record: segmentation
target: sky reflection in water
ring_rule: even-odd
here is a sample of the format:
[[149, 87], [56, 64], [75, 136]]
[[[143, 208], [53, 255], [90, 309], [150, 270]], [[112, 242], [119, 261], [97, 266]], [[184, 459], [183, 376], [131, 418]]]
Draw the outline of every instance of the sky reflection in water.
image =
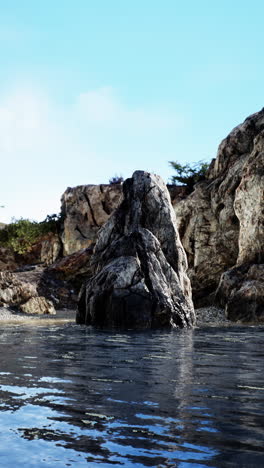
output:
[[0, 350], [2, 358], [0, 369], [0, 467], [50, 467], [81, 466], [170, 467], [189, 468], [239, 466], [263, 467], [263, 413], [264, 389], [263, 356], [264, 328], [237, 327], [218, 329], [213, 328], [174, 332], [106, 333], [68, 323], [35, 326], [29, 324], [5, 325], [0, 334]]

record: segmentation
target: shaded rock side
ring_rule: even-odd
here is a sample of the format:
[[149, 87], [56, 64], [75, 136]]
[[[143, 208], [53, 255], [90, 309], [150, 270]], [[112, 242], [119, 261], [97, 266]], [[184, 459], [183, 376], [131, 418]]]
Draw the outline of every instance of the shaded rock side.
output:
[[100, 231], [91, 264], [94, 275], [82, 289], [78, 305], [77, 322], [102, 327], [115, 327], [136, 328], [186, 326], [195, 324], [195, 316], [192, 304], [190, 282], [185, 272], [187, 267], [186, 256], [180, 242], [176, 227], [175, 216], [166, 186], [160, 177], [141, 171], [136, 171], [131, 179], [127, 179], [123, 185], [123, 194], [124, 198], [120, 206], [114, 213]]
[[63, 251], [63, 255], [69, 255], [89, 246], [96, 241], [98, 230], [108, 219], [110, 215], [117, 207], [120, 203], [122, 194], [122, 186], [119, 184], [111, 185], [85, 185], [67, 189], [62, 196], [61, 200], [62, 204], [62, 212], [64, 219], [64, 225], [62, 235]]
[[15, 256], [15, 255], [12, 249], [6, 247], [0, 246], [0, 271], [14, 271], [18, 266]]
[[225, 316], [230, 320], [243, 322], [264, 323], [264, 264], [242, 264], [229, 270], [222, 275], [220, 281], [216, 294], [216, 302], [225, 309]]
[[234, 266], [250, 263], [254, 264], [263, 263], [263, 250], [264, 240], [263, 217], [264, 181], [263, 174], [264, 162], [263, 158], [264, 146], [264, 109], [246, 119], [244, 123], [235, 128], [219, 146], [217, 157], [211, 164], [207, 176], [207, 180], [196, 185], [194, 191], [186, 198], [174, 204], [179, 232], [188, 260], [189, 268], [188, 273], [192, 283], [194, 303], [199, 307], [213, 303], [217, 287], [222, 274]]

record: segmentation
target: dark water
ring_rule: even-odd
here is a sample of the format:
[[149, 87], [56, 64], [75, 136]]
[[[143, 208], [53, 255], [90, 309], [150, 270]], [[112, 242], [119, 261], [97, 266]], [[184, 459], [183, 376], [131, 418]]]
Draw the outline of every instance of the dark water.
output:
[[0, 340], [1, 365], [0, 370], [0, 467], [110, 467], [114, 466], [135, 467], [264, 467], [264, 327], [251, 327], [211, 328], [172, 332], [112, 333], [100, 332], [72, 324], [47, 324], [39, 322], [38, 326], [31, 324], [1, 325]]

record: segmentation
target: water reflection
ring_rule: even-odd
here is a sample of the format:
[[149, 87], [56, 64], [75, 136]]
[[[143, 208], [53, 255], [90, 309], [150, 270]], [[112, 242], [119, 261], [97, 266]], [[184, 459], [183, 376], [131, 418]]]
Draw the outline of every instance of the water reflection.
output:
[[111, 466], [116, 465], [128, 467], [190, 467], [263, 466], [263, 437], [262, 433], [264, 388], [263, 361], [263, 328], [245, 328], [193, 330], [175, 332], [107, 333], [68, 323], [59, 325], [32, 326], [24, 324], [5, 328], [0, 335], [0, 351], [2, 358], [0, 370], [0, 454], [1, 466], [9, 467], [36, 466]]

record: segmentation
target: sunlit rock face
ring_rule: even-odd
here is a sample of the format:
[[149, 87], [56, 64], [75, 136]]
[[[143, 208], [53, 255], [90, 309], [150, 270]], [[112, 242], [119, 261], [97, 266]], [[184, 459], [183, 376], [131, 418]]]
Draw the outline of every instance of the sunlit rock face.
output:
[[[217, 157], [211, 163], [206, 181], [196, 185], [194, 192], [174, 205], [180, 236], [188, 258], [189, 268], [188, 273], [192, 283], [194, 301], [199, 307], [213, 302], [216, 288], [223, 273], [237, 265], [246, 267], [241, 271], [248, 271], [251, 265], [263, 263], [264, 228], [263, 224], [264, 176], [264, 110], [247, 118], [244, 123], [235, 128], [219, 146]], [[235, 295], [237, 304], [241, 302], [246, 293], [246, 287], [242, 290], [237, 285], [228, 292]], [[235, 309], [235, 300], [231, 301], [230, 296], [227, 315], [234, 320], [236, 316]], [[223, 283], [228, 274], [221, 279], [221, 287], [218, 292], [218, 300], [221, 295], [220, 291], [224, 290]], [[226, 306], [224, 295], [220, 304]], [[247, 304], [251, 301], [247, 292]], [[258, 296], [264, 294], [259, 289]]]
[[33, 297], [30, 299], [25, 303], [20, 305], [20, 310], [25, 313], [38, 315], [47, 314], [55, 315], [56, 313], [53, 303], [49, 300], [42, 296], [37, 296], [39, 297]]
[[152, 327], [183, 327], [195, 324], [195, 317], [192, 303], [190, 282], [186, 274], [187, 263], [185, 253], [180, 242], [176, 226], [175, 214], [170, 201], [170, 196], [165, 184], [160, 177], [141, 171], [136, 171], [131, 179], [127, 179], [123, 185], [123, 200], [121, 204], [100, 231], [91, 263], [94, 275], [83, 288], [80, 296], [77, 322], [102, 327], [147, 328]]
[[120, 184], [114, 184], [112, 185], [85, 185], [67, 189], [62, 196], [61, 200], [62, 204], [62, 212], [64, 219], [62, 238], [63, 246], [63, 254], [68, 255], [88, 247], [95, 242], [99, 228], [107, 221], [110, 215], [117, 207], [121, 203], [122, 187]]

